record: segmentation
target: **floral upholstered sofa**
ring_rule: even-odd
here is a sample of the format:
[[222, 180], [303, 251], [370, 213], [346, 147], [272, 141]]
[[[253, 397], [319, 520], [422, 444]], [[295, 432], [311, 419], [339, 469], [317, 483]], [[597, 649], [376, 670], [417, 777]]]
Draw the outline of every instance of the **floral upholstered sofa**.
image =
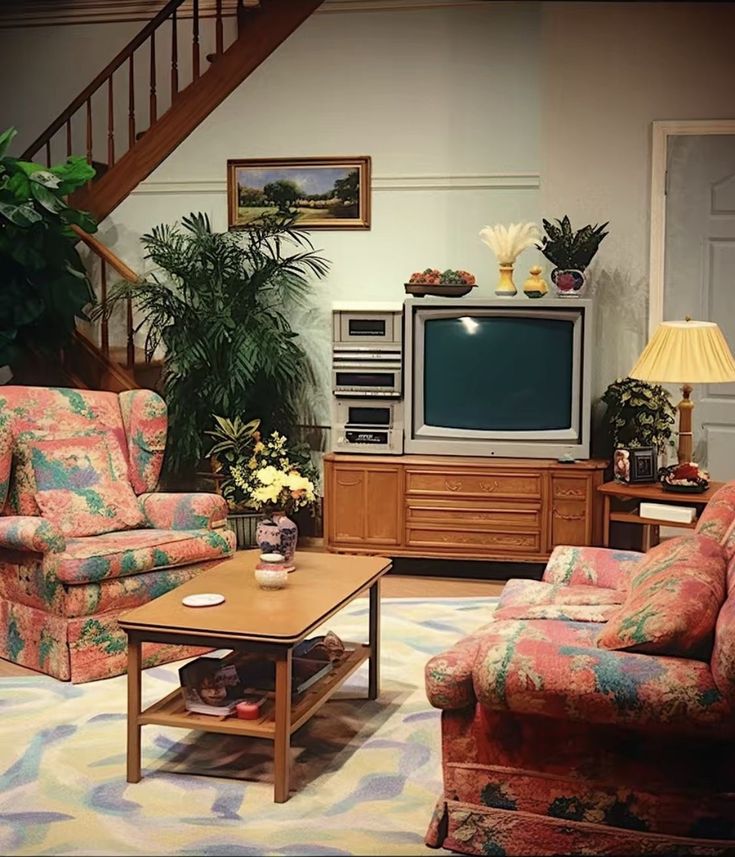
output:
[[716, 494], [700, 518], [696, 533], [665, 541], [645, 554], [596, 548], [559, 547], [554, 551], [541, 581], [513, 580], [507, 584], [491, 622], [426, 664], [426, 687], [430, 703], [441, 710], [444, 789], [425, 837], [428, 845], [468, 854], [735, 854], [735, 483], [729, 483]]
[[[56, 388], [8, 386], [0, 388], [0, 581], [0, 657], [74, 683], [120, 674], [126, 670], [126, 636], [117, 626], [116, 616], [177, 586], [234, 552], [234, 534], [225, 528], [227, 511], [224, 500], [216, 494], [157, 493], [156, 489], [162, 465], [167, 426], [165, 402], [148, 389], [116, 393]], [[151, 645], [143, 649], [146, 666], [185, 656], [193, 650]]]

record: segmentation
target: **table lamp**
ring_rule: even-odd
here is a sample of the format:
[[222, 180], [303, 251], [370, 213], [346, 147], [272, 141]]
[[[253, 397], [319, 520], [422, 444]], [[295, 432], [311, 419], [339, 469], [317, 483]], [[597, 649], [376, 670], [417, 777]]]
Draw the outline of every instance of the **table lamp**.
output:
[[735, 360], [718, 325], [712, 322], [691, 320], [688, 316], [684, 321], [664, 321], [657, 328], [628, 376], [653, 383], [681, 383], [683, 397], [677, 406], [679, 413], [679, 439], [677, 453], [679, 463], [690, 462], [692, 458], [693, 441], [692, 428], [692, 412], [695, 404], [690, 399], [693, 383], [735, 382]]

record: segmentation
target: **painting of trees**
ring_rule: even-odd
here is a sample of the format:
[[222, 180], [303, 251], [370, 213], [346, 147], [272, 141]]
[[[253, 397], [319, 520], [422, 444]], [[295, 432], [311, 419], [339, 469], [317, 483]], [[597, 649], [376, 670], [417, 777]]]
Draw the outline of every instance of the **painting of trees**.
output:
[[298, 160], [272, 159], [228, 161], [228, 194], [231, 228], [241, 228], [268, 214], [294, 215], [299, 224], [307, 228], [369, 228], [370, 192], [370, 159], [366, 157], [351, 159], [315, 158]]

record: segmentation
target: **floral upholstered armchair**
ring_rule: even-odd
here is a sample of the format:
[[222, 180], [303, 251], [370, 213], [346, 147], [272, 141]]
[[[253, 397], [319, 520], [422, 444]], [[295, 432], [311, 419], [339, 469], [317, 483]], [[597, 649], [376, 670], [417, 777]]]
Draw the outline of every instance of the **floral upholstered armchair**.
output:
[[[235, 536], [226, 528], [226, 504], [218, 494], [159, 493], [156, 489], [162, 464], [167, 428], [165, 403], [154, 391], [138, 390], [119, 393], [53, 388], [10, 386], [0, 388], [0, 585], [0, 657], [75, 683], [121, 674], [126, 668], [126, 638], [116, 621], [119, 614], [163, 594], [233, 553]], [[143, 654], [146, 666], [186, 656], [191, 650], [150, 644]]]
[[426, 687], [430, 703], [441, 710], [444, 789], [427, 833], [427, 844], [467, 854], [735, 854], [735, 483], [728, 483], [713, 497], [699, 520], [696, 533], [668, 540], [645, 553], [585, 547], [556, 547], [541, 581], [515, 580], [507, 583], [491, 622], [427, 662]]

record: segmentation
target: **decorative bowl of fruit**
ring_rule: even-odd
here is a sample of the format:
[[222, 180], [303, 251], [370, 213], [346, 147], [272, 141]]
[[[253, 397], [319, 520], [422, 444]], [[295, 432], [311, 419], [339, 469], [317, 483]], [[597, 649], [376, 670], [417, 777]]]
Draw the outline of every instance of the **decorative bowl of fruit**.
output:
[[663, 490], [681, 493], [701, 493], [707, 490], [709, 486], [709, 474], [695, 463], [691, 462], [685, 462], [659, 469], [659, 476]]
[[420, 297], [428, 295], [443, 296], [462, 296], [468, 294], [476, 285], [475, 276], [466, 271], [448, 269], [442, 272], [437, 269], [426, 268], [423, 272], [416, 272], [411, 275], [409, 282], [405, 284], [405, 293]]

